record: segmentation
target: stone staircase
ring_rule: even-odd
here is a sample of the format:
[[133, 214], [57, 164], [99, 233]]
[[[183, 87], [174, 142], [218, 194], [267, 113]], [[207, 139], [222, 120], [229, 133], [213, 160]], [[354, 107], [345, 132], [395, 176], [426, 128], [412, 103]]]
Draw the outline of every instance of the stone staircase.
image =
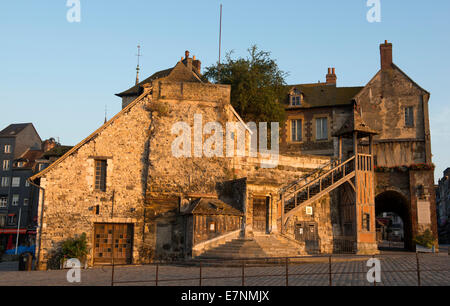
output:
[[301, 255], [297, 244], [279, 236], [273, 235], [260, 235], [253, 238], [242, 238], [236, 239], [209, 250], [200, 255], [195, 258], [196, 260], [209, 259], [248, 259], [267, 258], [292, 257]]

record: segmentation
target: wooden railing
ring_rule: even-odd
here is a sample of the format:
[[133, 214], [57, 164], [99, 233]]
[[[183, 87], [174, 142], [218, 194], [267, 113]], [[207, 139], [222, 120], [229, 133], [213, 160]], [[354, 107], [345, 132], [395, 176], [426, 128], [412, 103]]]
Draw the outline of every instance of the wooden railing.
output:
[[372, 171], [373, 169], [373, 162], [372, 155], [368, 154], [358, 154], [358, 170], [361, 171]]
[[344, 162], [338, 164], [334, 167], [318, 177], [302, 185], [299, 184], [292, 186], [282, 194], [282, 200], [283, 214], [289, 214], [293, 210], [306, 202], [309, 202], [316, 199], [325, 193], [329, 192], [338, 186], [341, 185], [343, 180], [347, 180], [350, 176], [354, 175], [355, 165], [355, 156], [354, 156]]

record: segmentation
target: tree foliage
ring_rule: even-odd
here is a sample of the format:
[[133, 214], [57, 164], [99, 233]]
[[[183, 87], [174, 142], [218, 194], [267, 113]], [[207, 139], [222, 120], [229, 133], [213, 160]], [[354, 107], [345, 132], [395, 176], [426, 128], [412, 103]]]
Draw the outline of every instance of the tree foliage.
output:
[[270, 53], [258, 49], [255, 44], [248, 49], [249, 54], [247, 58], [232, 58], [232, 52], [227, 53], [224, 63], [214, 65], [207, 67], [204, 75], [209, 81], [220, 84], [226, 84], [231, 85], [231, 103], [244, 120], [258, 122], [280, 122], [284, 121], [285, 117], [284, 107], [282, 102], [284, 97], [286, 84], [284, 79], [287, 74], [280, 70], [275, 60], [270, 57]]
[[436, 240], [434, 237], [432, 232], [428, 229], [421, 233], [423, 234], [417, 236], [414, 238], [414, 242], [419, 245], [428, 248], [432, 248], [436, 241]]

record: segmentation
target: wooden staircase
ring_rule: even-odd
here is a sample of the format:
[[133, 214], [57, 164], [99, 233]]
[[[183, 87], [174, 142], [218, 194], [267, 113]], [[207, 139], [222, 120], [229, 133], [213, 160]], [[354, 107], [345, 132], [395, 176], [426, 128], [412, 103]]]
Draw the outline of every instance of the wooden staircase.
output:
[[[334, 161], [305, 178], [291, 184], [281, 191], [281, 195], [283, 220], [283, 224], [285, 224], [287, 220], [299, 210], [319, 199], [323, 196], [347, 182], [354, 188], [354, 184], [350, 180], [355, 177], [355, 155], [344, 162]], [[359, 154], [357, 158], [361, 158]]]

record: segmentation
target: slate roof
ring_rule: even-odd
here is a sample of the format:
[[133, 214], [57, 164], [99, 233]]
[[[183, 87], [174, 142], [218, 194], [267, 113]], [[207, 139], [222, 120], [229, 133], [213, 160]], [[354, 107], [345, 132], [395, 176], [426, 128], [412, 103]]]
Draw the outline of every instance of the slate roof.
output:
[[12, 124], [7, 127], [1, 131], [0, 132], [0, 137], [12, 137], [18, 134], [31, 124], [32, 126], [32, 123], [22, 123], [20, 124]]
[[143, 81], [123, 92], [115, 95], [121, 97], [128, 96], [135, 96], [140, 95], [142, 85], [149, 83], [150, 83], [154, 80], [166, 77], [172, 72], [173, 68], [172, 68], [164, 70], [160, 71], [159, 71], [155, 73]]
[[356, 87], [338, 87], [324, 83], [314, 83], [312, 84], [304, 84], [290, 85], [286, 86], [286, 99], [285, 104], [289, 105], [289, 93], [295, 88], [303, 94], [304, 98], [302, 105], [298, 108], [306, 108], [321, 107], [343, 105], [352, 105], [352, 100], [364, 87], [360, 86]]
[[72, 146], [57, 146], [44, 153], [43, 156], [45, 158], [56, 157], [60, 157], [62, 156], [71, 149], [74, 147]]
[[18, 169], [34, 169], [36, 165], [36, 160], [42, 157], [43, 153], [43, 151], [42, 150], [38, 150], [28, 149], [24, 154], [15, 160], [16, 161], [21, 161], [25, 162], [24, 166], [20, 168], [15, 168]]
[[201, 198], [191, 202], [187, 208], [184, 211], [185, 214], [214, 215], [223, 215], [242, 216], [243, 214], [242, 212], [223, 202], [217, 199]]
[[[141, 94], [142, 92], [142, 86], [145, 84], [151, 83], [152, 81], [163, 78], [168, 77], [174, 69], [175, 69], [176, 65], [172, 68], [171, 68], [159, 71], [155, 73], [146, 79], [136, 85], [121, 93], [115, 95], [119, 97], [132, 96], [137, 96]], [[198, 72], [194, 66], [192, 66], [192, 72], [198, 79], [202, 79], [202, 75]], [[186, 65], [187, 65], [186, 59], [185, 59], [181, 62]]]

